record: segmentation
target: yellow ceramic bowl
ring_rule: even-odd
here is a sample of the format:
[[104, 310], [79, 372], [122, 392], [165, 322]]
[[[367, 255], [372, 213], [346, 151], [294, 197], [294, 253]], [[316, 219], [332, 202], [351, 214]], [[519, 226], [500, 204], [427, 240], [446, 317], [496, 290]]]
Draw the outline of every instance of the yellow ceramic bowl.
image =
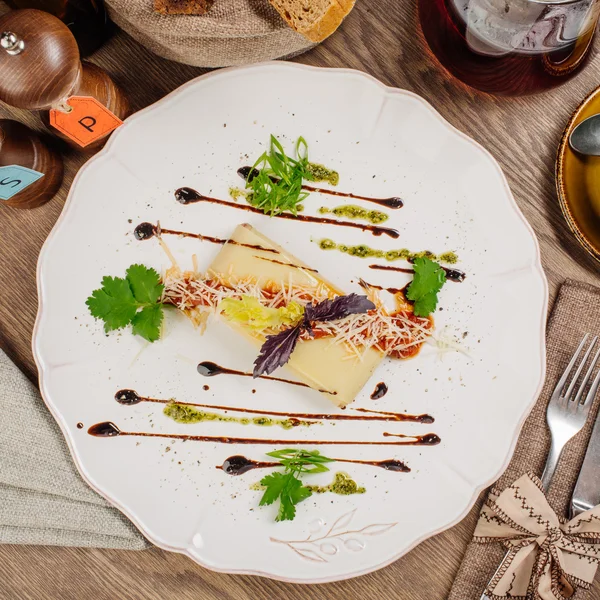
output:
[[580, 243], [596, 260], [600, 261], [600, 157], [584, 157], [574, 152], [569, 146], [568, 139], [575, 126], [585, 119], [600, 112], [600, 87], [585, 99], [572, 116], [563, 134], [557, 155], [556, 174], [557, 189], [562, 211], [571, 229]]

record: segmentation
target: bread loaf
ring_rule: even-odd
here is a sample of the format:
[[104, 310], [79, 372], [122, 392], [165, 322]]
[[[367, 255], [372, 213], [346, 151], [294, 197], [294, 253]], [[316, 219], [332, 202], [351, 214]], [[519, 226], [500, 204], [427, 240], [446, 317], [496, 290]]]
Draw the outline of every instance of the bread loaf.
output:
[[287, 23], [294, 29], [313, 42], [321, 42], [337, 29], [345, 17], [353, 8], [355, 0], [269, 0]]

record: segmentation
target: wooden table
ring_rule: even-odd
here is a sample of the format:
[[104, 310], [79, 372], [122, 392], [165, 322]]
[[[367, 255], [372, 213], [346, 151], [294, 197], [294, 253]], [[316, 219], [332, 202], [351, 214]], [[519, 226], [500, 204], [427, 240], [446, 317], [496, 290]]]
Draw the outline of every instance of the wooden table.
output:
[[[477, 94], [448, 77], [427, 50], [417, 24], [415, 0], [361, 0], [340, 30], [322, 45], [295, 60], [307, 64], [332, 67], [350, 67], [368, 72], [387, 84], [412, 90], [432, 103], [446, 119], [489, 149], [503, 167], [519, 206], [537, 233], [553, 299], [561, 282], [570, 277], [600, 285], [599, 266], [578, 246], [562, 218], [554, 187], [554, 157], [563, 127], [575, 107], [600, 82], [600, 59], [594, 60], [586, 71], [565, 86], [537, 97], [506, 99]], [[371, 599], [383, 597], [410, 600], [439, 600], [446, 597], [472, 532], [479, 506], [457, 526], [425, 542], [397, 562], [381, 571], [353, 580], [317, 586], [296, 586], [250, 576], [229, 576], [208, 571], [182, 556], [157, 549], [139, 552], [44, 547], [0, 546], [0, 597], [5, 599], [118, 600], [221, 599], [254, 600], [286, 598]], [[37, 308], [35, 274], [37, 256], [41, 246], [60, 213], [73, 177], [86, 159], [81, 153], [66, 149], [66, 178], [57, 198], [40, 208], [25, 212], [0, 206], [0, 345], [33, 381], [37, 376], [29, 344]], [[130, 96], [134, 109], [139, 110], [205, 71], [159, 59], [120, 31], [91, 59], [114, 75]], [[41, 124], [35, 115], [0, 105], [0, 117], [12, 117], [40, 130]], [[600, 597], [600, 584], [596, 583], [596, 597]]]

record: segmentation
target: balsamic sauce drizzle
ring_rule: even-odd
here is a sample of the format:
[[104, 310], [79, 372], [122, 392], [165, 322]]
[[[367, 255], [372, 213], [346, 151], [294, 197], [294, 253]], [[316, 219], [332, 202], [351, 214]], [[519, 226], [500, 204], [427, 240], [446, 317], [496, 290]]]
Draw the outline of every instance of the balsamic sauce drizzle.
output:
[[[464, 281], [467, 275], [462, 271], [455, 269], [450, 268], [439, 265], [445, 271], [447, 279], [454, 282], [460, 283]], [[410, 268], [403, 268], [376, 264], [372, 264], [368, 266], [371, 269], [389, 271], [401, 272], [410, 274], [414, 274], [414, 270]]]
[[[404, 203], [402, 199], [398, 197], [393, 197], [386, 199], [381, 199], [357, 195], [350, 193], [346, 193], [328, 189], [310, 186], [311, 185], [302, 185], [302, 189], [312, 192], [328, 194], [334, 196], [368, 201], [390, 209], [401, 209]], [[244, 166], [237, 170], [238, 175], [244, 179], [250, 181], [260, 172], [256, 169], [249, 166]], [[278, 178], [272, 177], [271, 179], [276, 182]]]
[[287, 266], [302, 270], [318, 273], [318, 270], [310, 267], [299, 265], [293, 263], [285, 262], [265, 257], [255, 256], [253, 257], [255, 258], [266, 261], [285, 266]]
[[230, 444], [245, 444], [287, 446], [342, 445], [399, 446], [409, 446], [434, 445], [440, 443], [440, 438], [434, 433], [413, 436], [401, 434], [383, 433], [385, 437], [401, 438], [401, 441], [377, 441], [323, 440], [297, 440], [250, 438], [222, 436], [213, 436], [178, 434], [123, 431], [114, 423], [107, 421], [90, 426], [87, 433], [96, 437], [114, 437], [121, 436], [144, 437], [152, 437], [168, 439], [179, 439], [190, 441]]
[[[222, 470], [229, 475], [236, 476], [240, 476], [254, 469], [269, 468], [275, 468], [281, 466], [281, 463], [277, 462], [256, 461], [241, 455], [235, 455], [225, 459], [222, 465], [217, 465], [216, 468]], [[396, 459], [389, 459], [377, 461], [359, 460], [349, 459], [333, 458], [332, 461], [356, 464], [362, 464], [382, 468], [390, 471], [407, 473], [412, 470], [404, 463]]]
[[159, 237], [162, 235], [176, 235], [182, 237], [188, 237], [195, 238], [200, 240], [222, 245], [229, 244], [241, 246], [255, 250], [279, 254], [278, 250], [271, 248], [267, 248], [259, 245], [247, 244], [228, 239], [224, 239], [205, 235], [197, 233], [193, 233], [163, 228], [148, 222], [143, 222], [136, 227], [134, 231], [134, 235], [137, 240], [141, 241], [149, 239], [155, 236]]
[[408, 443], [411, 445], [438, 445], [441, 441], [440, 437], [434, 433], [423, 434], [425, 435], [414, 436], [402, 434], [397, 434], [385, 432], [383, 434], [384, 437], [390, 437], [401, 438], [403, 439], [408, 438], [416, 440], [416, 442]]
[[309, 419], [316, 420], [349, 421], [417, 422], [422, 423], [433, 423], [434, 419], [429, 415], [411, 415], [403, 413], [397, 413], [374, 411], [363, 409], [355, 409], [356, 411], [370, 414], [376, 416], [365, 416], [345, 414], [325, 413], [291, 413], [227, 406], [188, 402], [181, 402], [171, 399], [163, 399], [140, 396], [134, 389], [122, 389], [115, 394], [115, 400], [120, 404], [129, 406], [144, 402], [164, 404], [174, 403], [179, 405], [192, 406], [209, 409], [289, 418], [292, 421]]
[[407, 286], [402, 288], [388, 287], [384, 287], [374, 284], [369, 283], [359, 277], [359, 285], [364, 289], [368, 290], [368, 288], [371, 288], [389, 292], [390, 293], [395, 295], [398, 294], [404, 294], [405, 290]]
[[[376, 236], [386, 235], [394, 239], [398, 238], [400, 234], [397, 230], [390, 228], [353, 222], [306, 215], [294, 215], [290, 213], [283, 212], [272, 216], [275, 218], [279, 218], [313, 223], [333, 225], [358, 229], [369, 232]], [[240, 210], [244, 210], [266, 216], [262, 210], [247, 204], [242, 205], [203, 195], [191, 188], [187, 187], [183, 187], [175, 191], [175, 197], [177, 201], [184, 205], [200, 202], [207, 202], [222, 205]]]
[[361, 408], [356, 408], [355, 411], [360, 412], [379, 415], [389, 415], [397, 417], [399, 421], [405, 421], [416, 422], [426, 424], [431, 424], [435, 422], [434, 417], [428, 414], [412, 415], [404, 413], [394, 413], [383, 411], [379, 411]]
[[[197, 369], [199, 374], [205, 377], [211, 377], [223, 374], [233, 375], [254, 378], [253, 373], [236, 370], [223, 367], [211, 361], [204, 361], [198, 364]], [[260, 375], [259, 378], [262, 379], [281, 382], [302, 387], [306, 387], [310, 389], [315, 389], [305, 383], [266, 375]], [[320, 389], [316, 390], [322, 393], [326, 393], [332, 395], [337, 395], [337, 391], [331, 391]]]
[[[197, 233], [193, 233], [163, 228], [148, 222], [142, 222], [134, 229], [134, 235], [137, 240], [142, 241], [163, 235], [176, 235], [182, 237], [189, 237], [222, 245], [228, 244], [243, 246], [255, 250], [279, 254], [278, 250], [257, 245], [241, 243], [234, 240], [218, 238]], [[255, 255], [254, 258], [275, 263], [280, 265], [292, 267], [311, 272], [318, 273], [318, 270], [307, 266], [304, 266], [265, 257]]]

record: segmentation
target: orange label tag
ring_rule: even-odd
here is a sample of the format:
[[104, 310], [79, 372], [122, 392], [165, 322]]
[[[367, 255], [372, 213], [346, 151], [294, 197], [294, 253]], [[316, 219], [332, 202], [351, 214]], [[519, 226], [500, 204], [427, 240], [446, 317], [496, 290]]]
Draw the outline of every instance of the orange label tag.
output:
[[105, 137], [122, 124], [122, 121], [96, 99], [92, 97], [74, 96], [67, 99], [66, 104], [73, 109], [67, 113], [56, 109], [50, 110], [50, 124], [58, 130], [81, 146], [85, 147], [101, 138]]

